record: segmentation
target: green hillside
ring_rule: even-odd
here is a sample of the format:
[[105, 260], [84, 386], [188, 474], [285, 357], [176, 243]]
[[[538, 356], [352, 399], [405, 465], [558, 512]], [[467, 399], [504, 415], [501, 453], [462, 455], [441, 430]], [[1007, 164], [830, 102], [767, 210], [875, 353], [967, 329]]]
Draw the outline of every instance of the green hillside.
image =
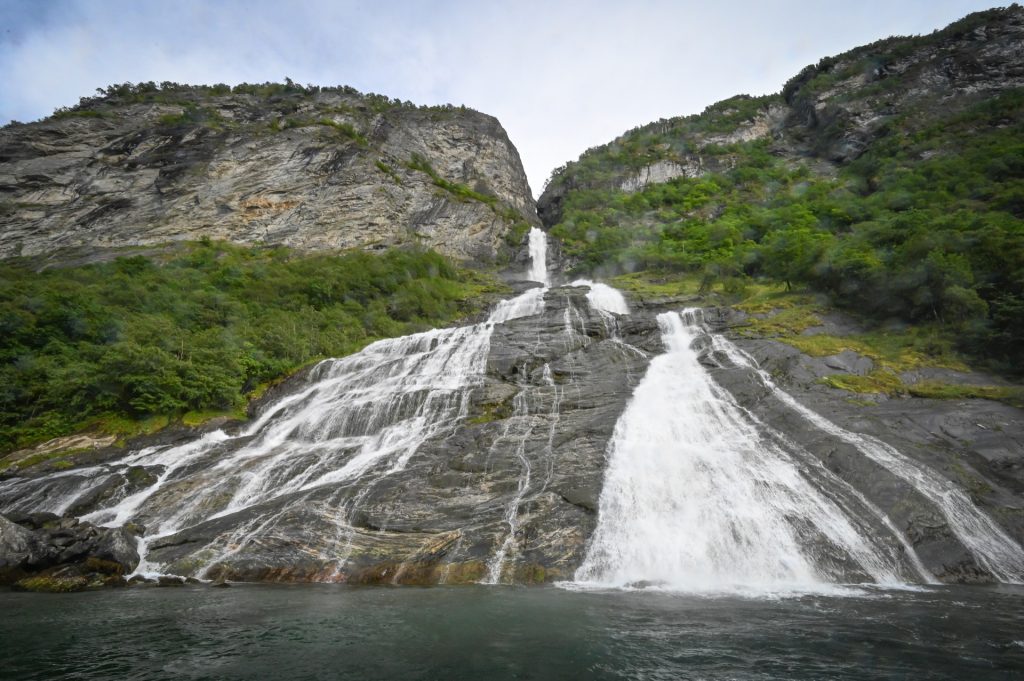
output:
[[[738, 293], [755, 281], [778, 282], [827, 294], [834, 303], [881, 323], [895, 320], [935, 326], [936, 332], [954, 338], [961, 351], [1007, 372], [1024, 366], [1024, 86], [1001, 75], [1022, 68], [1014, 36], [1023, 10], [1018, 6], [973, 15], [928, 37], [889, 39], [821, 62], [796, 76], [779, 95], [757, 98], [741, 96], [713, 105], [700, 115], [659, 122], [639, 128], [556, 171], [539, 206], [575, 271], [605, 274], [648, 272], [651, 278], [698, 276], [705, 291], [717, 286]], [[701, 170], [628, 192], [628, 178], [658, 161]], [[937, 82], [934, 73], [952, 70], [946, 83]]]

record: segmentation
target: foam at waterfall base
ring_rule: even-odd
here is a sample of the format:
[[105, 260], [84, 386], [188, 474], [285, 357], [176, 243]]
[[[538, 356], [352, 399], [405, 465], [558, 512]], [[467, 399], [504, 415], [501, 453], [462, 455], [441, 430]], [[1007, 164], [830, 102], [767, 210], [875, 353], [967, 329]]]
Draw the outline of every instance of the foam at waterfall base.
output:
[[625, 315], [629, 313], [629, 308], [624, 296], [619, 290], [606, 284], [586, 279], [578, 279], [571, 282], [571, 286], [589, 287], [586, 297], [591, 308], [600, 312]]
[[628, 592], [640, 594], [647, 593], [704, 598], [716, 598], [733, 597], [749, 599], [774, 600], [811, 596], [852, 597], [860, 598], [878, 596], [889, 590], [920, 590], [925, 587], [904, 585], [846, 584], [820, 582], [804, 584], [734, 584], [687, 582], [666, 583], [662, 582], [641, 582], [617, 584], [587, 581], [564, 581], [553, 584], [558, 588], [581, 593]]

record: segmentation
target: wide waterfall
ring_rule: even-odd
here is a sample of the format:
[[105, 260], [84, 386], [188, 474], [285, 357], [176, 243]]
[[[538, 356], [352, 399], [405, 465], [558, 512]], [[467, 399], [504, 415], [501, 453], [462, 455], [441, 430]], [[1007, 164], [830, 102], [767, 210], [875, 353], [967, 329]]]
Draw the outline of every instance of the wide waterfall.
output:
[[[575, 574], [577, 583], [615, 587], [656, 585], [685, 591], [779, 590], [819, 590], [831, 582], [869, 581], [884, 584], [933, 580], [903, 535], [881, 511], [798, 446], [739, 406], [731, 394], [714, 382], [699, 360], [699, 343], [704, 340], [742, 367], [754, 367], [752, 360], [723, 338], [707, 334], [698, 309], [658, 316], [666, 353], [654, 359], [614, 431], [599, 512], [599, 522], [582, 565]], [[907, 481], [937, 506], [963, 544], [1001, 581], [1020, 581], [1024, 576], [1024, 551], [952, 484], [877, 441], [841, 429], [782, 392], [761, 372], [762, 379], [792, 408], [816, 426], [851, 443]]]
[[[374, 481], [403, 469], [425, 441], [452, 433], [466, 416], [471, 392], [484, 375], [494, 325], [542, 312], [546, 288], [536, 288], [498, 304], [486, 322], [464, 327], [441, 329], [373, 343], [352, 356], [322, 362], [313, 369], [306, 388], [279, 401], [246, 428], [230, 435], [218, 430], [182, 446], [146, 448], [110, 465], [70, 471], [64, 477], [77, 481], [55, 495], [48, 486], [52, 479], [2, 482], [7, 511], [48, 511], [60, 513], [113, 477], [134, 470], [160, 471], [154, 483], [82, 518], [99, 525], [118, 526], [133, 522], [147, 529], [139, 544], [142, 560], [137, 573], [161, 573], [164, 567], [147, 561], [147, 549], [155, 541], [208, 521], [251, 512], [254, 516], [207, 546], [205, 574], [214, 565], [271, 530], [278, 519], [310, 504], [306, 492], [363, 480]], [[530, 233], [531, 278], [547, 282], [545, 233], [535, 228]], [[324, 510], [343, 524], [350, 520], [359, 496]], [[339, 566], [345, 562], [344, 537], [339, 542]]]
[[[351, 356], [320, 362], [246, 425], [142, 449], [89, 466], [0, 480], [0, 511], [24, 513], [47, 511], [137, 533], [141, 574], [177, 573], [200, 577], [429, 583], [453, 581], [495, 583], [573, 578], [576, 584], [618, 588], [649, 586], [695, 592], [821, 591], [852, 583], [895, 585], [949, 579], [918, 536], [886, 501], [803, 439], [811, 431], [865, 466], [858, 473], [912, 495], [919, 511], [970, 569], [1004, 582], [1024, 582], [1024, 551], [994, 519], [986, 515], [958, 485], [880, 440], [838, 426], [785, 392], [739, 346], [708, 330], [698, 309], [660, 314], [631, 310], [622, 293], [607, 284], [580, 278], [561, 288], [551, 287], [545, 233], [535, 228], [529, 233], [530, 264], [524, 275], [539, 285], [497, 304], [485, 322], [378, 341]], [[767, 415], [737, 398], [736, 385], [715, 378], [738, 380], [776, 408]]]

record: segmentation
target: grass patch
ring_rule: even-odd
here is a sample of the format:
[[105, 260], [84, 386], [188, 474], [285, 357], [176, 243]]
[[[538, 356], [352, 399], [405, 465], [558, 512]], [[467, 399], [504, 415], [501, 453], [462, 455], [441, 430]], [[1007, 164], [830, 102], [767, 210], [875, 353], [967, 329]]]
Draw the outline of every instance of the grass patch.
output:
[[224, 417], [234, 420], [246, 420], [247, 416], [245, 409], [241, 406], [230, 410], [195, 410], [187, 412], [181, 416], [181, 423], [186, 426], [191, 427], [197, 427], [215, 418]]
[[331, 127], [338, 131], [343, 136], [355, 141], [359, 146], [366, 147], [369, 143], [368, 139], [351, 124], [346, 122], [339, 122], [329, 118], [321, 118], [316, 122], [321, 125]]
[[954, 348], [955, 340], [949, 329], [934, 325], [909, 326], [895, 330], [879, 330], [844, 336], [825, 334], [804, 334], [805, 330], [822, 324], [821, 315], [827, 313], [830, 307], [820, 302], [820, 297], [805, 293], [786, 292], [777, 285], [759, 285], [760, 289], [734, 307], [757, 317], [751, 317], [742, 333], [749, 336], [772, 337], [814, 357], [823, 357], [851, 351], [870, 358], [883, 368], [896, 372], [926, 367], [946, 368], [964, 372], [969, 369]]
[[934, 381], [924, 381], [906, 386], [907, 391], [911, 396], [935, 399], [985, 399], [1003, 402], [1019, 408], [1024, 408], [1024, 388], [1003, 386], [983, 386], [951, 384]]
[[381, 160], [377, 160], [375, 163], [376, 167], [382, 172], [389, 176], [396, 184], [401, 185], [403, 184], [401, 177], [398, 174], [393, 167]]
[[863, 394], [883, 394], [893, 396], [905, 394], [906, 387], [896, 374], [882, 370], [877, 370], [863, 376], [847, 374], [839, 374], [823, 377], [820, 381], [831, 387], [851, 392]]
[[609, 283], [615, 287], [642, 298], [667, 297], [674, 297], [690, 295], [697, 295], [702, 281], [698, 275], [677, 273], [666, 274], [649, 271], [642, 271], [610, 278]]
[[423, 156], [414, 153], [406, 165], [409, 169], [425, 173], [431, 178], [433, 184], [444, 190], [460, 201], [476, 201], [490, 205], [496, 204], [498, 200], [496, 197], [480, 193], [463, 184], [450, 181], [440, 176], [430, 163]]
[[952, 348], [952, 340], [944, 340], [939, 330], [915, 328], [901, 331], [887, 332], [880, 331], [841, 337], [824, 334], [787, 336], [778, 339], [811, 356], [820, 357], [835, 355], [845, 351], [852, 351], [872, 359], [880, 366], [895, 372], [907, 371], [924, 367], [945, 368], [965, 372], [968, 368]]
[[968, 399], [984, 399], [1001, 402], [1017, 407], [1024, 407], [1024, 388], [1004, 386], [985, 386], [953, 384], [936, 381], [924, 381], [912, 384], [904, 383], [895, 373], [881, 368], [863, 376], [840, 374], [825, 377], [819, 380], [830, 387], [860, 394], [882, 394], [892, 397], [910, 396], [923, 398], [959, 400]]
[[505, 419], [512, 415], [513, 408], [509, 400], [506, 401], [486, 404], [482, 405], [482, 410], [480, 414], [468, 420], [469, 424], [482, 424]]
[[75, 109], [66, 108], [56, 110], [52, 117], [58, 119], [73, 118], [103, 118], [108, 116], [107, 112], [93, 109]]
[[121, 444], [128, 439], [144, 435], [151, 435], [168, 426], [173, 418], [166, 414], [158, 414], [136, 418], [122, 414], [109, 413], [104, 415], [84, 425], [80, 430], [97, 431], [106, 435], [115, 435], [118, 439], [116, 444]]

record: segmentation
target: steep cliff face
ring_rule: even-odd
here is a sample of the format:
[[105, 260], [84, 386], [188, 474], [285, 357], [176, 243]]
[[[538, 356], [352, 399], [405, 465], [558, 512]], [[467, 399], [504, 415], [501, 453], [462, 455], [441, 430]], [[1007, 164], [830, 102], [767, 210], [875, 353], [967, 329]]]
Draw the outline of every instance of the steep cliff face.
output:
[[1018, 226], [1024, 214], [1022, 147], [1024, 130], [1024, 8], [1018, 5], [971, 15], [930, 36], [891, 38], [822, 61], [796, 75], [777, 96], [738, 96], [711, 106], [700, 115], [661, 121], [635, 129], [608, 144], [590, 150], [555, 174], [538, 203], [539, 214], [561, 244], [565, 268], [600, 276], [647, 271], [700, 277], [704, 291], [716, 285], [738, 291], [754, 282], [775, 281], [827, 294], [833, 303], [881, 323], [896, 319], [912, 325], [931, 325], [927, 333], [947, 338], [964, 354], [1005, 373], [1017, 372], [1024, 361], [1020, 310], [1024, 304], [1024, 239]]
[[112, 87], [104, 94], [38, 123], [9, 125], [0, 131], [0, 256], [49, 254], [65, 248], [123, 247], [206, 237], [244, 243], [280, 244], [307, 250], [350, 248], [378, 249], [415, 243], [462, 260], [488, 262], [510, 257], [510, 249], [537, 215], [518, 153], [495, 118], [459, 107], [418, 107], [350, 90], [293, 86], [186, 87], [169, 84]]

